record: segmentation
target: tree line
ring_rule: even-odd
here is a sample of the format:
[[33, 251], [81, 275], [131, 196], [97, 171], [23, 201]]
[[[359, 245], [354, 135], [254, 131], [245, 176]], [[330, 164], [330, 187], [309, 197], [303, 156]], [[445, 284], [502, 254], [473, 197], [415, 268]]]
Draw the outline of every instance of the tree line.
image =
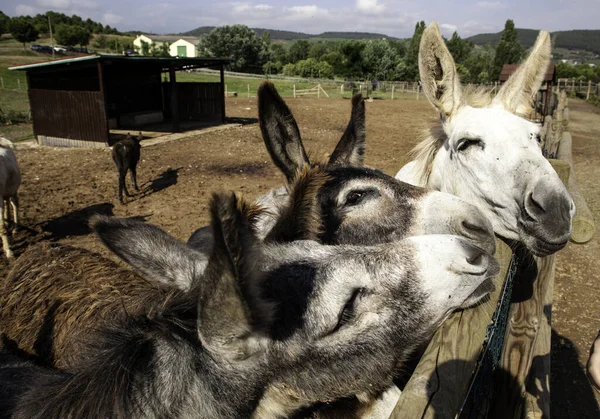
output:
[[[272, 42], [268, 31], [257, 37], [255, 31], [243, 25], [237, 25], [217, 27], [202, 38], [199, 48], [201, 55], [232, 57], [234, 61], [231, 66], [234, 71], [320, 78], [350, 78], [388, 80], [417, 80], [419, 76], [418, 65], [418, 53], [421, 37], [425, 27], [425, 21], [416, 24], [413, 36], [405, 40], [383, 39], [328, 41], [310, 42], [304, 39], [295, 40], [287, 49], [282, 43]], [[455, 32], [446, 43], [456, 62], [458, 71], [464, 83], [486, 83], [497, 80], [503, 64], [520, 62], [525, 50], [518, 42], [513, 21], [508, 19], [499, 44], [495, 47], [488, 45], [478, 48], [471, 42], [462, 38]]]
[[106, 35], [121, 34], [116, 28], [88, 19], [84, 19], [76, 15], [68, 16], [64, 14], [51, 11], [33, 16], [20, 16], [11, 18], [0, 10], [0, 34], [9, 33], [18, 41], [24, 44], [34, 42], [41, 37], [42, 34], [48, 34], [50, 30], [49, 22], [52, 24], [53, 36], [57, 43], [66, 46], [72, 46], [79, 45], [83, 47], [89, 45], [91, 39], [93, 34], [101, 34]]

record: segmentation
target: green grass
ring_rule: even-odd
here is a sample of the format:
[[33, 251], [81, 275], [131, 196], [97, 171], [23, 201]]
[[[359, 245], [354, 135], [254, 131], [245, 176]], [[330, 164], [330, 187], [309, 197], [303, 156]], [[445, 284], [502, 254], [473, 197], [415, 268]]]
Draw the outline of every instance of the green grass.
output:
[[[248, 85], [250, 90], [250, 96], [255, 98], [258, 87], [263, 80], [255, 78], [241, 78], [225, 76], [225, 82], [228, 93], [237, 92], [238, 97], [247, 97], [248, 93]], [[271, 79], [281, 96], [286, 97], [293, 97], [294, 84], [297, 90], [314, 88], [317, 82], [296, 82]], [[194, 73], [177, 73], [177, 82], [219, 82], [219, 77], [216, 75], [210, 75]], [[351, 98], [352, 92], [346, 89], [342, 95], [340, 88], [341, 81], [332, 82], [322, 83], [322, 88], [326, 91], [330, 98]], [[391, 88], [386, 91], [377, 90], [373, 93], [369, 91], [371, 97], [375, 99], [391, 99]], [[399, 92], [397, 89], [394, 94], [394, 99], [416, 99], [416, 93], [412, 92]], [[420, 99], [426, 99], [421, 91]], [[317, 97], [315, 96], [306, 96], [309, 97]]]
[[[8, 70], [8, 67], [33, 63], [45, 61], [49, 61], [49, 57], [46, 55], [37, 55], [32, 56], [14, 55], [10, 56], [6, 55], [0, 55], [0, 75], [4, 84], [5, 89], [15, 90], [19, 89], [19, 81], [21, 90], [25, 93], [27, 88], [26, 81], [26, 74], [22, 71]], [[2, 88], [2, 84], [0, 82], [0, 88]]]

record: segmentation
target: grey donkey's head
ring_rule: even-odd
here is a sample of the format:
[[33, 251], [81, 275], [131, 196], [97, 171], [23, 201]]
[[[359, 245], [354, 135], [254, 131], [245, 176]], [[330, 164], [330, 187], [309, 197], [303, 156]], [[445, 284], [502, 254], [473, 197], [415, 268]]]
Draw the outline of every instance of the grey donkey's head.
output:
[[467, 238], [493, 254], [495, 247], [492, 226], [479, 209], [459, 198], [443, 193], [426, 190], [397, 180], [379, 171], [364, 166], [365, 134], [365, 103], [360, 94], [352, 97], [352, 109], [350, 121], [328, 162], [323, 164], [310, 162], [304, 147], [298, 126], [289, 108], [271, 83], [265, 82], [259, 87], [258, 96], [260, 126], [265, 144], [273, 161], [286, 176], [288, 187], [274, 191], [260, 198], [259, 203], [272, 211], [272, 216], [258, 219], [258, 235], [277, 242], [289, 241], [301, 238], [305, 232], [288, 229], [273, 229], [291, 220], [305, 216], [289, 197], [300, 173], [304, 176], [312, 169], [323, 173], [322, 182], [312, 184], [312, 201], [310, 205], [317, 208], [315, 222], [320, 225], [320, 233], [314, 239], [327, 244], [372, 244], [388, 242], [403, 237], [427, 234], [456, 234]]
[[[265, 389], [252, 407], [255, 418], [285, 416], [304, 406], [356, 395], [375, 394], [388, 386], [409, 352], [427, 339], [442, 319], [453, 309], [474, 303], [489, 292], [489, 278], [497, 273], [497, 264], [492, 257], [463, 238], [445, 235], [420, 236], [375, 246], [323, 245], [309, 239], [280, 244], [261, 241], [254, 235], [251, 226], [258, 213], [254, 207], [230, 194], [214, 196], [211, 205], [213, 247], [208, 265], [205, 270], [203, 256], [179, 242], [158, 228], [136, 221], [106, 219], [96, 225], [96, 231], [111, 250], [148, 277], [164, 282], [187, 282], [193, 284], [188, 295], [197, 300], [197, 332], [200, 345], [195, 349], [209, 354], [217, 374], [235, 372], [236, 380], [247, 380], [246, 386]], [[188, 395], [208, 399], [206, 395]]]

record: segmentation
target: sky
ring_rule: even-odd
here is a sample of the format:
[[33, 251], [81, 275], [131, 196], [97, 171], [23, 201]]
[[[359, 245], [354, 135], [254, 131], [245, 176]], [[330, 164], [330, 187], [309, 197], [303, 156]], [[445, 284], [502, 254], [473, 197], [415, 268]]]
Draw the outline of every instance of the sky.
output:
[[517, 28], [546, 29], [550, 31], [576, 29], [600, 29], [600, 0], [471, 0], [453, 4], [446, 0], [407, 0], [403, 1], [381, 0], [295, 0], [273, 1], [181, 0], [174, 2], [153, 0], [1, 0], [0, 9], [9, 16], [32, 15], [50, 10], [92, 19], [114, 27], [121, 31], [134, 30], [156, 33], [180, 33], [202, 26], [217, 26], [229, 24], [243, 24], [253, 27], [296, 31], [315, 34], [327, 31], [346, 31], [373, 32], [404, 38], [412, 36], [416, 22], [422, 20], [439, 22], [444, 36], [450, 36], [455, 30], [462, 37], [502, 30], [506, 19], [513, 19]]

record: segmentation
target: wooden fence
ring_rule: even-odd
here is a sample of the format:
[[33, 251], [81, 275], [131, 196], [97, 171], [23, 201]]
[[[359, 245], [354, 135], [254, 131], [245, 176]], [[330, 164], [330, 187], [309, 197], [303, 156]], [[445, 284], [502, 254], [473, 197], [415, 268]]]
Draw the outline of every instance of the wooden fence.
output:
[[586, 81], [582, 80], [573, 79], [560, 78], [557, 82], [556, 92], [564, 91], [570, 94], [572, 93], [588, 100], [593, 96], [600, 97], [600, 83], [594, 83], [590, 80]]

